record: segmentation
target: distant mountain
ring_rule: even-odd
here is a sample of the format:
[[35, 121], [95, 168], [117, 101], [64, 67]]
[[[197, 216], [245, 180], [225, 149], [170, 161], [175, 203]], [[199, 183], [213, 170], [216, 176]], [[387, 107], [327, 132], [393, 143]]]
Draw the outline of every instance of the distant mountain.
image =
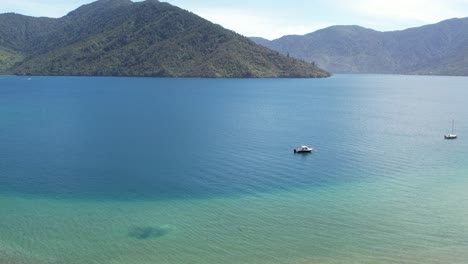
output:
[[284, 54], [310, 62], [314, 62], [321, 67], [335, 73], [385, 73], [408, 74], [457, 75], [468, 75], [468, 18], [447, 20], [439, 23], [400, 31], [382, 32], [357, 26], [335, 26], [327, 28], [302, 36], [287, 36], [271, 41], [259, 38], [252, 38], [253, 41]]
[[270, 42], [270, 40], [264, 38], [258, 37], [250, 37], [250, 39], [254, 41], [254, 42], [263, 46], [265, 46], [269, 44]]
[[328, 73], [308, 63], [282, 55], [256, 44], [247, 38], [225, 29], [189, 12], [174, 6], [154, 0], [133, 3], [129, 0], [101, 0], [83, 6], [58, 19], [48, 18], [38, 18], [9, 13], [0, 15], [0, 72], [21, 75], [79, 75], [189, 77], [328, 77]]

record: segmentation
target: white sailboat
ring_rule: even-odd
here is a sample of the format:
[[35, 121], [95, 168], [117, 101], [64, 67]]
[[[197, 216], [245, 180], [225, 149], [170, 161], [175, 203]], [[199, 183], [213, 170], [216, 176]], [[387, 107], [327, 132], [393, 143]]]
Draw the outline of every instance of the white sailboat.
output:
[[447, 139], [456, 139], [457, 137], [456, 133], [455, 135], [454, 132], [454, 120], [452, 120], [452, 132], [449, 134], [444, 135], [444, 138]]

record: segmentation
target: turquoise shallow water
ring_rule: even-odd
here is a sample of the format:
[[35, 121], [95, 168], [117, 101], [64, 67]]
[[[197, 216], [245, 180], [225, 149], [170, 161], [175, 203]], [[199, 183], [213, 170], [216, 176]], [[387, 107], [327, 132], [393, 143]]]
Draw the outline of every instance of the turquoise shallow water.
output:
[[[376, 75], [339, 75], [325, 80], [229, 80], [96, 78], [0, 77], [0, 263], [366, 263], [465, 263], [468, 258], [468, 178], [466, 128], [468, 113], [466, 106], [468, 78]], [[306, 143], [318, 149], [318, 154], [294, 155], [291, 148]], [[443, 141], [443, 134], [449, 132], [452, 119], [456, 119], [456, 128], [460, 138], [454, 141]]]

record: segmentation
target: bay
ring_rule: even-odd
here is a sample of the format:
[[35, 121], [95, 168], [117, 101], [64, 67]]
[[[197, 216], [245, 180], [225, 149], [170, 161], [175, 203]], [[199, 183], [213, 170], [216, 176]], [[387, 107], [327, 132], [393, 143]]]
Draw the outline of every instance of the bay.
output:
[[[177, 79], [65, 77], [0, 77], [0, 262], [5, 263], [400, 263], [463, 263], [468, 257], [468, 219], [467, 142], [464, 138], [468, 113], [466, 105], [468, 77], [450, 77], [375, 75], [338, 75], [328, 79]], [[308, 155], [294, 154], [292, 149], [304, 144], [316, 148], [319, 152]], [[443, 134], [450, 132], [453, 118], [460, 138], [453, 141], [443, 140]]]

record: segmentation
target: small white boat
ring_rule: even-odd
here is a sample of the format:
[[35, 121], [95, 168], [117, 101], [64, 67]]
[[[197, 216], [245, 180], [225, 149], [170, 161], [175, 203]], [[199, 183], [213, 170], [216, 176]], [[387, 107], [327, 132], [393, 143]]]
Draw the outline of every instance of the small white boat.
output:
[[452, 120], [452, 133], [444, 135], [444, 138], [447, 139], [456, 139], [457, 137], [456, 133], [455, 135], [454, 132], [454, 120]]
[[310, 148], [306, 146], [302, 146], [299, 148], [294, 149], [294, 153], [309, 153], [313, 151], [315, 149], [311, 148]]
[[457, 135], [455, 134], [448, 134], [444, 135], [444, 138], [447, 139], [456, 139], [457, 137]]

